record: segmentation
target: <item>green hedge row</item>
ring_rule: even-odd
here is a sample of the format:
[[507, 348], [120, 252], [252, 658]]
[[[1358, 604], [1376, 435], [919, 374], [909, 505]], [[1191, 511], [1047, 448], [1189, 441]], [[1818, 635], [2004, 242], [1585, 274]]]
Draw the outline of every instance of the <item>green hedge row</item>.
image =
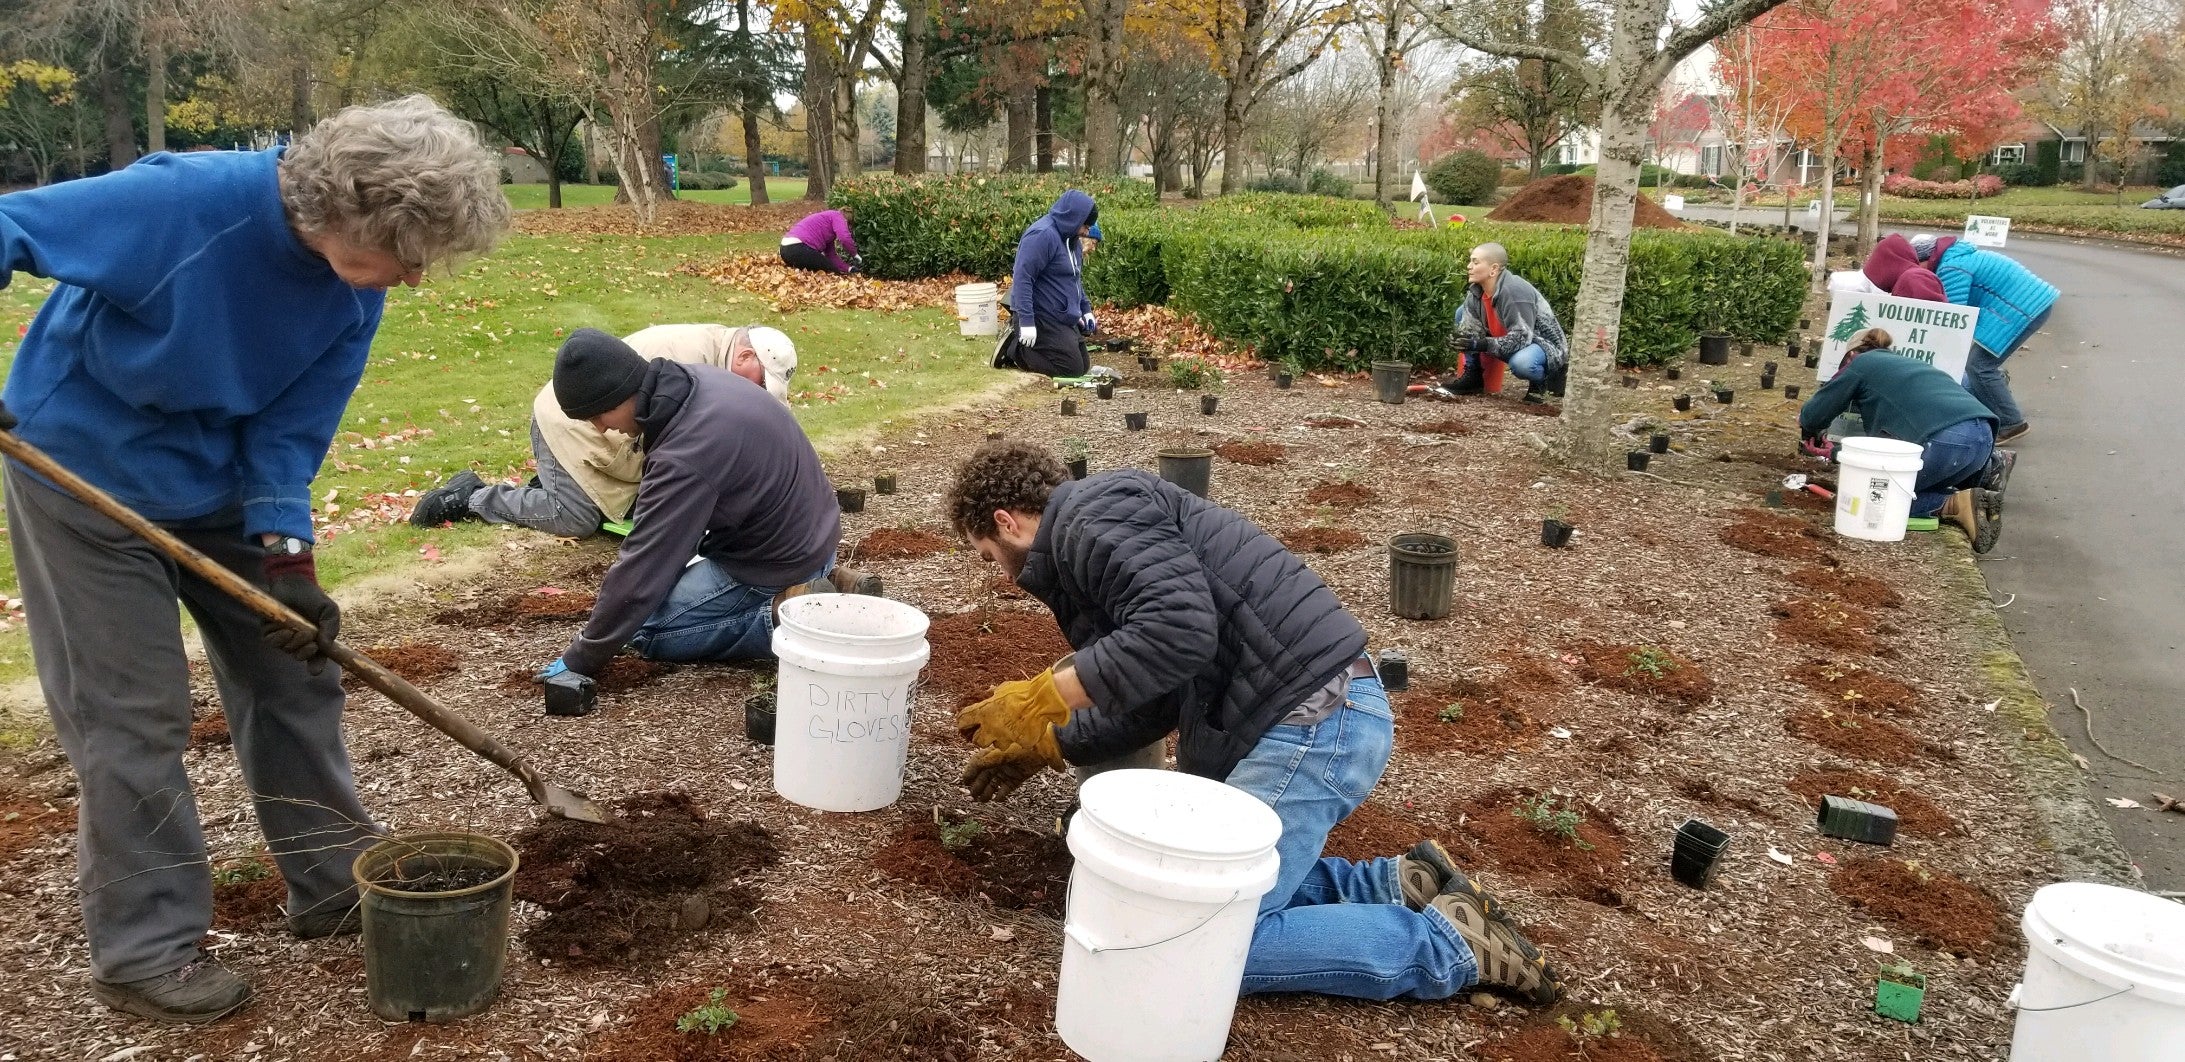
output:
[[1104, 219], [1113, 212], [1156, 205], [1151, 183], [1119, 179], [1067, 179], [1058, 175], [968, 174], [906, 178], [884, 175], [867, 176], [837, 184], [829, 195], [829, 206], [846, 211], [868, 273], [882, 279], [907, 279], [961, 272], [988, 278], [1006, 277], [1012, 269], [1016, 241], [1026, 227], [1046, 213], [1056, 198], [1069, 188], [1081, 188], [1095, 197]]

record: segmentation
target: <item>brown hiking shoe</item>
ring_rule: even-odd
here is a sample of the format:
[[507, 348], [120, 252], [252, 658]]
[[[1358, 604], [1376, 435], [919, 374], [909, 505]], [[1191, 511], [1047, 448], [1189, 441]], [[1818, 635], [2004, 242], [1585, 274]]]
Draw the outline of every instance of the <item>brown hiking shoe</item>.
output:
[[830, 573], [828, 578], [834, 591], [840, 593], [870, 596], [881, 596], [881, 581], [879, 576], [854, 568], [839, 566]]
[[1447, 919], [1472, 950], [1476, 962], [1479, 987], [1502, 990], [1522, 1000], [1541, 1005], [1553, 1004], [1562, 994], [1559, 976], [1518, 929], [1500, 916], [1490, 914], [1486, 897], [1465, 891], [1451, 891], [1435, 896], [1428, 906]]
[[1422, 840], [1398, 860], [1398, 876], [1405, 904], [1413, 910], [1424, 910], [1436, 896], [1444, 892], [1463, 891], [1476, 898], [1490, 917], [1501, 917], [1500, 909], [1483, 889], [1457, 868], [1453, 859], [1438, 840]]
[[1955, 524], [1962, 529], [1970, 541], [1977, 543], [1980, 537], [1981, 523], [1973, 490], [1960, 490], [1950, 495], [1943, 506], [1935, 515], [1942, 522]]
[[216, 1021], [243, 1006], [252, 997], [249, 984], [200, 951], [194, 960], [168, 973], [126, 982], [106, 982], [94, 978], [91, 983], [94, 995], [113, 1009], [154, 1020], [182, 1024], [201, 1024]]

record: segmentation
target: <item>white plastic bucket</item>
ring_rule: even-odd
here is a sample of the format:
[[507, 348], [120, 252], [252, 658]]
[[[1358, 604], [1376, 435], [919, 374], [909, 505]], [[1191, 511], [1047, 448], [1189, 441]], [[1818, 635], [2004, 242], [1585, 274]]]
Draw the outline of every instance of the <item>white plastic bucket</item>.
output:
[[894, 803], [900, 795], [909, 740], [910, 712], [917, 690], [917, 677], [930, 655], [925, 636], [930, 621], [920, 610], [901, 602], [865, 595], [813, 594], [783, 602], [771, 646], [779, 661], [773, 772], [776, 793], [795, 803], [825, 811], [850, 812], [873, 810]]
[[2175, 1062], [2185, 1044], [2185, 907], [2143, 892], [2094, 883], [2068, 882], [2041, 887], [2027, 907], [2021, 922], [2029, 947], [2024, 977], [2011, 999], [2018, 1012], [2010, 1056], [2011, 1062], [2159, 1062]]
[[1106, 772], [1084, 782], [1079, 791], [1080, 809], [1069, 827], [1068, 843], [1076, 862], [1071, 875], [1055, 1024], [1065, 1044], [1090, 1062], [1199, 1062], [1219, 1058], [1225, 1047], [1261, 898], [1278, 877], [1281, 822], [1272, 809], [1251, 794], [1204, 778], [1171, 771], [1129, 769]]
[[1884, 542], [1899, 541], [1905, 536], [1917, 475], [1923, 464], [1921, 445], [1882, 437], [1859, 436], [1843, 439], [1837, 451], [1840, 471], [1834, 522], [1836, 532], [1845, 537]]
[[998, 334], [998, 289], [994, 283], [974, 283], [959, 285], [954, 289], [961, 334], [965, 336], [992, 336]]

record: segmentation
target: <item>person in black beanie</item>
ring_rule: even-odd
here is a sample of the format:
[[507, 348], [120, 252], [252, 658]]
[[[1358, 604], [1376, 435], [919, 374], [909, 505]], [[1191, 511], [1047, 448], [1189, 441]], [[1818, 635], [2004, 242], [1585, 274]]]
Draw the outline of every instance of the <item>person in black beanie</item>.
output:
[[542, 680], [567, 671], [593, 677], [625, 643], [651, 659], [675, 661], [743, 660], [769, 656], [776, 605], [787, 598], [810, 592], [872, 592], [874, 580], [833, 564], [840, 536], [839, 506], [819, 459], [788, 408], [763, 388], [725, 369], [644, 358], [619, 338], [591, 328], [571, 333], [556, 357], [551, 386], [564, 413], [603, 432], [618, 431], [640, 438], [645, 456], [629, 536], [603, 580], [591, 617], [564, 653], [538, 674]]

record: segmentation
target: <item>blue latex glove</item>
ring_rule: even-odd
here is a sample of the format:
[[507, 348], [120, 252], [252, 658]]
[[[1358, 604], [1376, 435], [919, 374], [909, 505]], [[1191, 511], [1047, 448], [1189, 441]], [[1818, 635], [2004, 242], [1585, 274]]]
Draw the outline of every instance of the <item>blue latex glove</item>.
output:
[[1088, 313], [1082, 317], [1080, 322], [1082, 331], [1088, 334], [1098, 333], [1099, 330], [1097, 321], [1094, 315]]
[[543, 682], [570, 670], [561, 658], [557, 658], [534, 676], [536, 680]]

